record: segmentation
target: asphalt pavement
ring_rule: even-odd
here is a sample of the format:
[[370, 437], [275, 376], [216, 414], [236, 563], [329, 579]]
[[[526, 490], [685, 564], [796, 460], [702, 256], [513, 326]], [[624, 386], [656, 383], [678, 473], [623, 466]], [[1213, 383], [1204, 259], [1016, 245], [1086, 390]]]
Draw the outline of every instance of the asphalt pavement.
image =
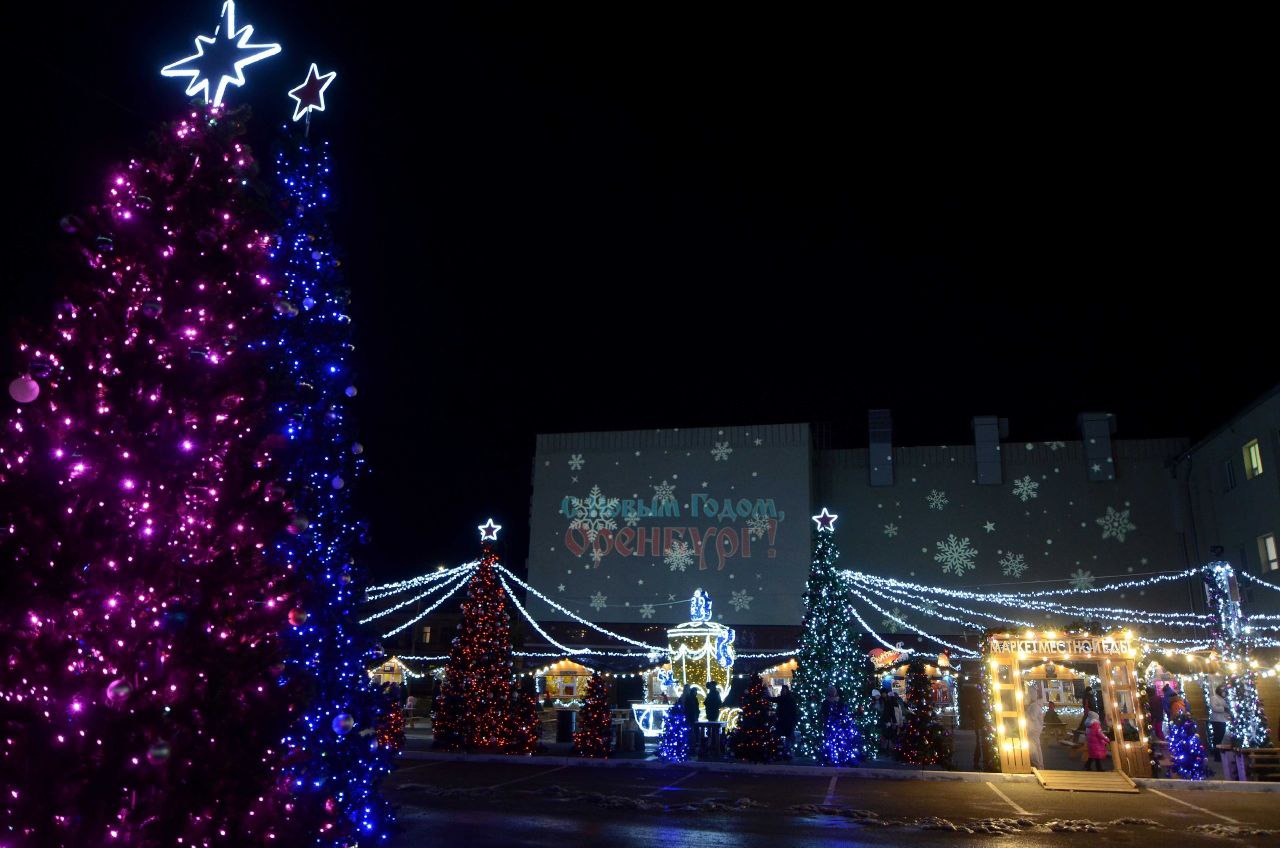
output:
[[957, 845], [1011, 838], [1019, 845], [1144, 845], [1175, 838], [1179, 846], [1280, 844], [1280, 794], [1145, 788], [1135, 795], [1046, 791], [1037, 784], [981, 780], [965, 781], [874, 780], [859, 777], [856, 770], [814, 770], [813, 776], [712, 772], [673, 765], [660, 768], [617, 765], [608, 768], [513, 758], [509, 761], [404, 760], [388, 782], [387, 789], [399, 807], [403, 830], [393, 843], [398, 848], [434, 844], [454, 833], [467, 845], [607, 845], [611, 848], [652, 847], [678, 837], [682, 844], [708, 848], [829, 845]]

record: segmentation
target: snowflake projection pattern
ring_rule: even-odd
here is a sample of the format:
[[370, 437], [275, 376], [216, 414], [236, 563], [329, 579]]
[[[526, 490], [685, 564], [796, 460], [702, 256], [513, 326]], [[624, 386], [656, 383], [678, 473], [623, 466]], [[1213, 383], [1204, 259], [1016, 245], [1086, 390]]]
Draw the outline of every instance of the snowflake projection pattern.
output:
[[752, 538], [757, 540], [763, 538], [768, 531], [770, 519], [764, 516], [757, 515], [749, 519], [747, 523]]
[[1108, 505], [1106, 515], [1095, 520], [1103, 528], [1102, 539], [1115, 538], [1118, 542], [1123, 543], [1128, 532], [1138, 529], [1130, 522], [1130, 510], [1117, 511]]
[[641, 605], [638, 609], [639, 615], [646, 620], [653, 618], [656, 612], [655, 605], [651, 603], [647, 603]]
[[674, 541], [671, 546], [664, 551], [664, 564], [668, 565], [671, 571], [679, 571], [683, 572], [694, 563], [694, 553], [692, 547], [687, 543], [679, 541]]
[[633, 527], [637, 526], [640, 520], [638, 513], [633, 511], [625, 516], [624, 520], [625, 524], [629, 527]]
[[585, 461], [582, 454], [572, 454], [568, 462], [570, 469], [574, 471], [578, 471], [582, 469]]
[[1024, 503], [1030, 500], [1038, 497], [1038, 489], [1040, 484], [1027, 475], [1022, 478], [1015, 480], [1013, 484], [1013, 495], [1018, 498]]
[[959, 539], [953, 534], [949, 534], [948, 540], [936, 542], [938, 552], [934, 557], [935, 561], [941, 563], [943, 572], [960, 576], [969, 570], [973, 570], [977, 567], [974, 562], [978, 551], [970, 546], [970, 539], [966, 537]]
[[930, 509], [941, 510], [950, 502], [946, 496], [945, 492], [934, 489], [929, 494], [926, 499]]
[[1070, 584], [1073, 589], [1082, 590], [1092, 588], [1095, 578], [1090, 571], [1078, 569], [1070, 576]]
[[1065, 448], [1065, 441], [1048, 441], [1043, 443], [1052, 451], [1056, 451]]
[[601, 549], [593, 547], [591, 555], [591, 558], [595, 567], [598, 568], [605, 555]]
[[725, 442], [715, 442], [711, 452], [716, 461], [728, 461], [730, 455], [733, 451], [726, 440]]
[[[882, 630], [894, 634], [900, 633], [903, 629], [901, 624], [893, 618], [889, 617], [885, 617], [881, 621]], [[890, 612], [891, 616], [901, 619], [903, 615], [902, 609], [895, 607]]]
[[660, 503], [665, 503], [675, 499], [675, 484], [669, 484], [663, 479], [662, 483], [653, 486], [655, 499]]
[[733, 607], [735, 611], [749, 610], [754, 597], [748, 594], [746, 590], [732, 591], [729, 605]]
[[893, 523], [885, 524], [883, 532], [885, 536], [891, 538], [896, 537], [899, 532], [899, 528]]
[[1019, 578], [1026, 572], [1029, 566], [1026, 562], [1023, 554], [1008, 552], [999, 560], [1003, 575], [1012, 577]]
[[597, 592], [590, 596], [590, 605], [593, 609], [598, 610], [605, 608], [606, 604], [607, 596], [599, 592]]
[[617, 529], [616, 517], [619, 511], [619, 498], [608, 498], [602, 494], [599, 485], [594, 485], [585, 499], [569, 497], [570, 528], [582, 531], [590, 541], [594, 542], [600, 531]]

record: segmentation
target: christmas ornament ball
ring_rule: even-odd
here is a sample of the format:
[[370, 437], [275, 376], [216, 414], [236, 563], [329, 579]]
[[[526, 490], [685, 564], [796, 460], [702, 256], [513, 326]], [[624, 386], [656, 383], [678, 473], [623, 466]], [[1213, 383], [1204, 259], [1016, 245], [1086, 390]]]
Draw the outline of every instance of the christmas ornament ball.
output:
[[344, 713], [340, 713], [332, 720], [332, 728], [334, 732], [340, 735], [344, 735], [351, 731], [355, 724], [355, 720], [350, 714]]
[[13, 380], [9, 385], [9, 392], [12, 399], [19, 403], [29, 403], [35, 400], [41, 391], [39, 385], [30, 375], [24, 375]]
[[300, 626], [306, 622], [308, 618], [308, 613], [304, 610], [300, 608], [293, 608], [288, 615], [288, 619], [291, 625], [296, 626]]

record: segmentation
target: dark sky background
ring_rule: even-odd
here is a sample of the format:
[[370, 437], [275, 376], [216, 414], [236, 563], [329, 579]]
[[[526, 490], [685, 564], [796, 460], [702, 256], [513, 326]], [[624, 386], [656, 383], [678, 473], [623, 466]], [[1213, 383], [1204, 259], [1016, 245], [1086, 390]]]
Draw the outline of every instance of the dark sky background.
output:
[[[311, 60], [340, 73], [312, 130], [335, 143], [339, 235], [346, 248], [359, 336], [361, 434], [374, 468], [360, 494], [375, 531], [369, 561], [379, 579], [474, 555], [477, 524], [491, 514], [509, 528], [507, 559], [524, 559], [534, 433], [803, 421], [830, 422], [841, 445], [865, 445], [867, 408], [891, 407], [899, 444], [967, 442], [973, 414], [1006, 415], [1015, 441], [1073, 437], [1080, 410], [1116, 412], [1120, 437], [1201, 436], [1277, 381], [1274, 248], [1274, 136], [1261, 33], [1246, 21], [1077, 19], [875, 19], [727, 5], [692, 15], [689, 4], [369, 4], [246, 0], [237, 9], [259, 39], [282, 42], [283, 54], [247, 69], [248, 85], [227, 98], [255, 109], [254, 141], [262, 159]], [[46, 315], [57, 289], [58, 217], [96, 200], [106, 170], [185, 104], [181, 82], [157, 74], [217, 23], [218, 0], [27, 5], [6, 63], [8, 260], [1, 269], [9, 317]]]

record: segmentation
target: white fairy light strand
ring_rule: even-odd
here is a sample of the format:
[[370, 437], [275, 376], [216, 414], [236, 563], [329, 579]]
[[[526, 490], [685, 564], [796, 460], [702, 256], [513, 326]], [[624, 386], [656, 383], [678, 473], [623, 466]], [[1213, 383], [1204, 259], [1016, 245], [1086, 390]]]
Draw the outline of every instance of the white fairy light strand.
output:
[[[365, 624], [383, 617], [399, 610], [411, 604], [421, 600], [444, 588], [449, 583], [445, 581], [431, 587], [419, 594], [392, 606], [381, 610], [359, 621], [360, 624]], [[455, 579], [466, 579], [474, 568], [463, 569], [461, 574], [454, 574]]]
[[568, 616], [579, 623], [589, 627], [607, 636], [649, 651], [665, 652], [665, 648], [646, 644], [609, 630], [574, 613], [551, 599], [519, 578], [503, 565], [499, 563], [496, 568], [523, 588], [553, 608]]
[[[1033, 623], [1010, 618], [993, 613], [974, 610], [931, 598], [927, 602], [935, 606], [967, 614], [988, 618], [1003, 624], [1011, 624], [1024, 627], [1033, 627]], [[908, 598], [923, 602], [924, 600], [900, 591], [859, 581], [855, 577], [855, 582], [869, 590], [873, 588], [895, 601], [913, 605]], [[985, 630], [989, 628], [973, 623], [968, 623], [972, 628]], [[920, 610], [929, 613], [928, 609]], [[954, 621], [958, 619], [947, 619]]]
[[1119, 620], [1161, 625], [1191, 627], [1209, 627], [1210, 616], [1191, 613], [1168, 613], [1130, 610], [1108, 607], [1090, 607], [1017, 595], [998, 593], [986, 594], [957, 589], [951, 589], [874, 576], [859, 572], [847, 572], [864, 587], [891, 590], [918, 597], [920, 593], [957, 598], [1009, 607], [1061, 614], [1097, 616]]
[[901, 625], [923, 637], [956, 651], [963, 655], [977, 658], [979, 654], [971, 649], [960, 646], [947, 641], [911, 624], [882, 608], [855, 587], [851, 587], [850, 592], [872, 608], [883, 615], [889, 620]]
[[904, 587], [950, 594], [953, 593], [958, 597], [976, 596], [987, 597], [997, 596], [1020, 600], [1057, 596], [1097, 593], [1132, 588], [1142, 588], [1199, 574], [1201, 570], [1197, 568], [1191, 568], [1183, 571], [1159, 574], [1140, 580], [1129, 580], [1098, 587], [1078, 589], [1038, 590], [1030, 592], [1012, 593], [976, 593], [959, 590], [950, 590], [886, 578], [881, 578], [861, 572], [852, 573], [874, 580], [894, 582]]
[[1237, 570], [1235, 575], [1245, 578], [1251, 582], [1279, 592], [1280, 592], [1280, 586], [1260, 578], [1244, 570]]
[[510, 601], [535, 630], [550, 644], [567, 654], [572, 650], [557, 641], [546, 632], [532, 617], [523, 606], [517, 600], [508, 583], [503, 575], [499, 575], [499, 579], [506, 592]]
[[452, 574], [456, 574], [459, 570], [479, 565], [479, 560], [475, 560], [444, 570], [438, 570], [404, 580], [369, 587], [366, 591], [366, 601], [371, 601], [416, 588], [438, 580]]
[[387, 638], [411, 626], [432, 612], [462, 587], [468, 584], [470, 575], [464, 573], [452, 586], [448, 591], [431, 605], [420, 613], [390, 631], [383, 634], [381, 638]]

